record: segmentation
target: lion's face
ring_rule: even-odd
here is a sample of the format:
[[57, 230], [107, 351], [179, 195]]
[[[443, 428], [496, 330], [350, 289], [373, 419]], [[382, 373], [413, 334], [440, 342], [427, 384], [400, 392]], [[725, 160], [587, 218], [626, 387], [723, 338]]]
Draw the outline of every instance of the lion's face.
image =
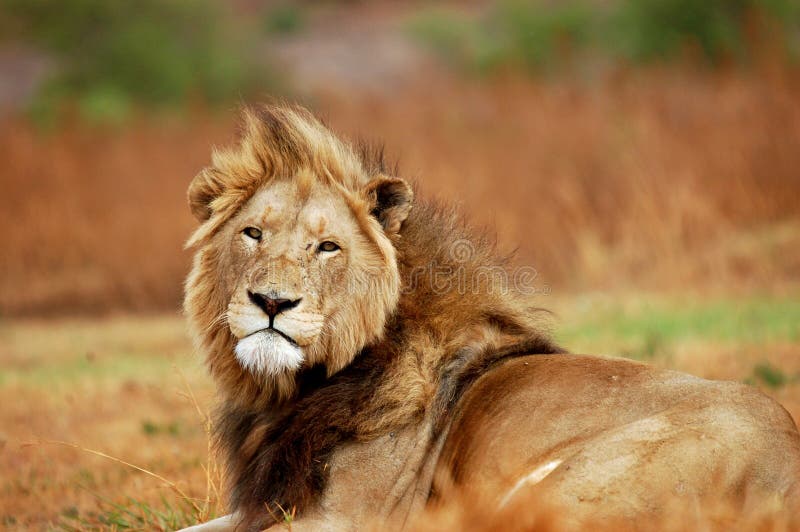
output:
[[244, 110], [243, 133], [237, 146], [224, 150], [214, 150], [212, 165], [200, 172], [189, 187], [189, 207], [201, 223], [188, 245], [196, 249], [193, 268], [187, 280], [184, 306], [201, 349], [205, 351], [211, 372], [227, 394], [250, 402], [255, 398], [285, 398], [293, 394], [296, 370], [322, 364], [330, 375], [348, 365], [364, 346], [380, 338], [388, 318], [398, 304], [400, 279], [394, 242], [411, 208], [413, 193], [406, 181], [384, 175], [382, 167], [371, 162], [335, 136], [306, 111], [298, 108], [266, 106]]
[[[303, 183], [296, 179], [276, 179], [260, 189], [214, 239], [221, 252], [220, 271], [221, 281], [228, 296], [227, 323], [236, 341], [235, 356], [244, 368], [256, 373], [273, 375], [296, 370], [305, 362], [311, 364], [323, 361], [331, 340], [339, 341], [365, 327], [370, 337], [382, 325], [387, 309], [373, 308], [369, 291], [370, 286], [397, 289], [397, 266], [392, 257], [384, 257], [380, 248], [363, 233], [342, 194], [330, 187], [310, 179]], [[396, 296], [385, 302], [389, 305]]]

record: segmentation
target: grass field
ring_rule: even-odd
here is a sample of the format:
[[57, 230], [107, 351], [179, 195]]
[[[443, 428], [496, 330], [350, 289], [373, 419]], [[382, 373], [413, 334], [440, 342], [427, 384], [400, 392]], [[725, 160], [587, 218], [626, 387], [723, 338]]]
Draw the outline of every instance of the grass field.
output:
[[90, 320], [4, 322], [0, 329], [3, 360], [7, 361], [0, 383], [3, 404], [2, 415], [4, 451], [0, 456], [2, 475], [1, 522], [10, 527], [41, 529], [49, 523], [64, 528], [86, 522], [99, 524], [94, 512], [123, 525], [137, 522], [125, 513], [116, 516], [113, 503], [120, 503], [138, 512], [136, 502], [166, 511], [169, 506], [185, 515], [187, 508], [173, 490], [150, 476], [110, 459], [48, 441], [72, 443], [106, 453], [179, 481], [190, 497], [206, 497], [206, 478], [203, 467], [207, 460], [204, 421], [189, 398], [187, 381], [204, 409], [210, 404], [211, 387], [198, 361], [192, 359], [181, 319], [173, 315], [147, 318], [124, 317]]
[[[270, 36], [250, 51], [262, 62], [282, 58], [287, 94], [311, 108], [339, 134], [381, 143], [403, 177], [415, 182], [419, 195], [456, 203], [474, 223], [494, 230], [501, 251], [514, 250], [520, 263], [537, 268], [537, 287], [548, 288], [536, 303], [553, 311], [550, 324], [559, 342], [572, 351], [630, 357], [708, 377], [744, 381], [764, 390], [800, 417], [800, 66], [747, 31], [754, 47], [747, 62], [696, 63], [690, 55], [673, 62], [605, 64], [590, 58], [556, 73], [531, 76], [513, 67], [471, 74], [426, 52], [408, 33], [417, 2], [322, 2], [318, 13], [280, 1], [268, 20]], [[97, 122], [75, 113], [87, 105], [114, 112], [114, 87], [99, 82], [47, 129], [17, 108], [0, 121], [0, 530], [172, 529], [222, 512], [218, 470], [209, 452], [207, 415], [215, 392], [177, 314], [191, 254], [181, 247], [197, 224], [186, 205], [186, 190], [193, 176], [210, 161], [211, 148], [233, 141], [239, 94], [218, 109], [190, 98], [171, 108], [131, 105], [117, 121]], [[122, 67], [146, 90], [182, 71], [188, 84], [197, 74], [180, 55], [172, 58], [158, 39], [139, 39], [107, 27], [96, 35], [124, 39], [112, 56], [96, 50], [113, 82]], [[176, 32], [146, 9], [113, 18], [122, 26], [146, 32], [155, 21], [164, 43]], [[38, 3], [33, 8], [55, 13], [55, 30], [85, 19], [92, 28], [100, 1], [76, 3], [77, 20]], [[235, 2], [251, 30], [262, 20], [252, 10], [259, 2]], [[10, 69], [0, 74], [0, 108], [17, 75]], [[457, 2], [468, 16], [480, 16], [482, 1]], [[128, 47], [150, 41], [152, 55], [131, 57]], [[140, 67], [152, 59], [162, 74], [141, 76]], [[86, 55], [85, 44], [68, 36], [78, 58]], [[528, 17], [520, 28], [522, 37], [541, 19]], [[222, 50], [215, 42], [200, 38], [202, 49]], [[660, 14], [654, 24], [668, 35]]]
[[[182, 318], [173, 314], [149, 317], [121, 316], [96, 319], [7, 320], [0, 324], [0, 356], [6, 363], [0, 379], [0, 422], [2, 442], [0, 457], [0, 523], [9, 529], [92, 529], [100, 527], [170, 529], [222, 511], [216, 486], [218, 475], [209, 459], [204, 416], [213, 403], [213, 388], [200, 361], [193, 357]], [[793, 293], [780, 296], [695, 298], [671, 296], [613, 295], [592, 296], [550, 295], [539, 303], [554, 310], [552, 324], [557, 338], [573, 351], [628, 356], [707, 377], [748, 381], [779, 400], [797, 420], [800, 416], [800, 299]], [[88, 449], [109, 455], [99, 456]]]
[[[418, 182], [421, 194], [456, 200], [475, 222], [495, 228], [501, 249], [518, 248], [518, 260], [536, 268], [550, 293], [537, 303], [555, 312], [554, 329], [559, 340], [573, 351], [627, 356], [709, 377], [751, 382], [779, 400], [796, 418], [800, 417], [800, 293], [797, 282], [800, 269], [800, 90], [800, 74], [719, 73], [698, 75], [678, 69], [589, 84], [574, 79], [551, 83], [501, 79], [482, 85], [462, 85], [440, 77], [397, 98], [321, 96], [313, 104], [339, 132], [385, 140], [388, 152], [400, 158], [402, 175]], [[0, 156], [4, 161], [0, 205], [0, 423], [0, 525], [10, 529], [172, 528], [221, 512], [217, 470], [207, 451], [206, 415], [212, 404], [213, 386], [192, 353], [181, 318], [168, 312], [178, 307], [189, 258], [180, 248], [195, 224], [185, 206], [185, 189], [192, 175], [207, 163], [211, 145], [225, 142], [233, 132], [232, 122], [201, 114], [186, 120], [140, 120], [119, 128], [93, 128], [76, 122], [49, 134], [12, 120], [0, 124]]]
[[[557, 287], [592, 291], [621, 288], [770, 290], [796, 279], [800, 266], [800, 172], [800, 72], [741, 72], [700, 74], [674, 69], [607, 80], [536, 82], [512, 78], [474, 85], [438, 76], [401, 94], [352, 98], [341, 95], [320, 96], [310, 103], [334, 128], [352, 137], [385, 142], [388, 157], [399, 159], [401, 176], [417, 182], [421, 196], [436, 196], [458, 202], [474, 222], [494, 228], [502, 249], [517, 249], [519, 258], [539, 271], [543, 280]], [[185, 120], [141, 119], [119, 127], [93, 127], [74, 122], [53, 133], [40, 132], [22, 120], [0, 123], [0, 159], [4, 160], [0, 217], [0, 315], [51, 315], [126, 310], [139, 312], [177, 308], [189, 254], [179, 251], [195, 224], [186, 205], [185, 192], [192, 177], [209, 162], [211, 145], [228, 143], [234, 135], [234, 109], [224, 120], [201, 114]]]

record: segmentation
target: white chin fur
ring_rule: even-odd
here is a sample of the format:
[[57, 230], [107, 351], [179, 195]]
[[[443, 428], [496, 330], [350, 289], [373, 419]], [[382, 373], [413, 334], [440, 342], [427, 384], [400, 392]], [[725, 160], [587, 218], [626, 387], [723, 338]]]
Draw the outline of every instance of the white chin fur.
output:
[[235, 348], [236, 358], [245, 369], [257, 374], [277, 375], [284, 372], [297, 370], [303, 362], [303, 354], [299, 347], [294, 345], [277, 333], [266, 331], [258, 332], [239, 340]]

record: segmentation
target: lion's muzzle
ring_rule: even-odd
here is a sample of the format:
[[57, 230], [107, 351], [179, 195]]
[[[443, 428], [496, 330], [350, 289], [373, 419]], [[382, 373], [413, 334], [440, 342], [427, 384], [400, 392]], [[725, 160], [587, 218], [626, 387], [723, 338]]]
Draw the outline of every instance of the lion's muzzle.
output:
[[274, 375], [297, 370], [306, 360], [304, 349], [314, 342], [319, 335], [323, 324], [322, 316], [313, 307], [305, 297], [298, 297], [288, 292], [268, 290], [247, 289], [243, 287], [230, 302], [227, 315], [229, 327], [236, 340], [235, 355], [241, 366], [251, 372], [261, 375]]

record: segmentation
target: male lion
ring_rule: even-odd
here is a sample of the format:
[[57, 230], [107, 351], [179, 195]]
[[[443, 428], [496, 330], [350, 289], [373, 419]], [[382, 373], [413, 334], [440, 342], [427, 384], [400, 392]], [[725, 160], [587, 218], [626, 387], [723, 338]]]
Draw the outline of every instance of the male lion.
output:
[[529, 495], [535, 483], [537, 500], [569, 508], [567, 526], [606, 516], [632, 524], [645, 522], [676, 501], [694, 503], [711, 494], [733, 499], [744, 508], [770, 500], [789, 510], [800, 510], [800, 435], [786, 410], [754, 389], [735, 383], [713, 382], [625, 360], [567, 354], [539, 330], [536, 311], [522, 291], [497, 284], [505, 267], [488, 242], [471, 234], [452, 209], [414, 201], [409, 183], [387, 172], [380, 154], [342, 142], [305, 109], [288, 106], [260, 106], [244, 110], [239, 144], [213, 153], [213, 164], [196, 176], [188, 191], [190, 208], [201, 224], [187, 244], [197, 250], [186, 286], [185, 310], [222, 399], [214, 424], [218, 444], [225, 456], [231, 514], [196, 528], [258, 530], [278, 523], [282, 511], [298, 510], [292, 530], [348, 530], [379, 522], [385, 529], [406, 529], [428, 501], [465, 489], [478, 494], [486, 508], [498, 508]]

